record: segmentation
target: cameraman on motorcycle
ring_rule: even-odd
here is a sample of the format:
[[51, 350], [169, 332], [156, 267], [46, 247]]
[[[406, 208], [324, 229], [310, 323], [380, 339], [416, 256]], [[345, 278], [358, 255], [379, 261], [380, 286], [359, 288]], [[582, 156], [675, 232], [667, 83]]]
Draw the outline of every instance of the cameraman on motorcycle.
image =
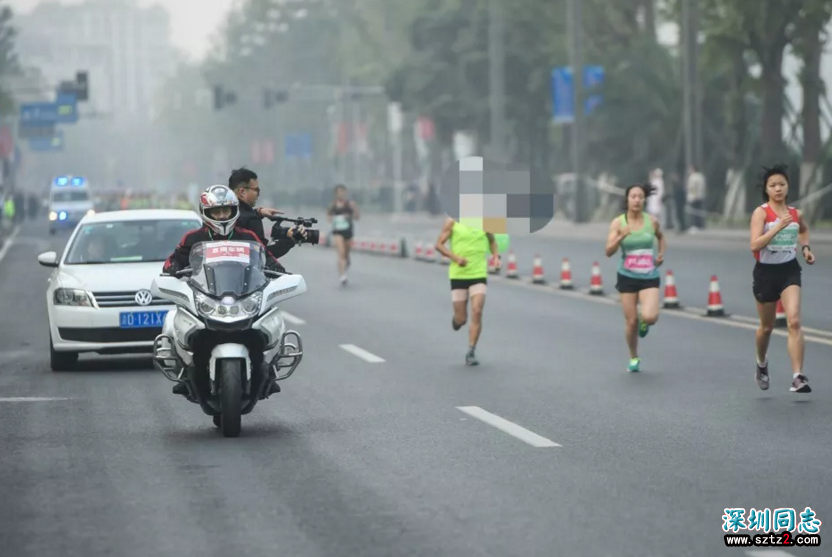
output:
[[[194, 245], [202, 242], [235, 240], [257, 242], [264, 246], [266, 254], [266, 269], [286, 273], [285, 269], [273, 255], [265, 249], [265, 243], [253, 232], [237, 225], [239, 217], [239, 202], [237, 196], [225, 185], [213, 185], [200, 195], [199, 212], [204, 225], [197, 229], [187, 232], [164, 265], [162, 273], [172, 275], [189, 266], [190, 253]], [[188, 389], [185, 383], [177, 383], [173, 388], [173, 394], [188, 395]], [[271, 387], [266, 396], [280, 392], [280, 387], [276, 382], [272, 382]], [[269, 370], [270, 375], [274, 378], [274, 370]]]
[[266, 238], [262, 218], [276, 216], [282, 212], [269, 208], [254, 207], [260, 195], [260, 191], [257, 174], [251, 170], [244, 167], [233, 170], [229, 178], [228, 187], [238, 196], [240, 214], [238, 223], [241, 227], [254, 232], [267, 247], [268, 251], [276, 258], [282, 257], [298, 244], [307, 238], [306, 230], [302, 225], [291, 228], [285, 228], [275, 224], [271, 233], [273, 244]]

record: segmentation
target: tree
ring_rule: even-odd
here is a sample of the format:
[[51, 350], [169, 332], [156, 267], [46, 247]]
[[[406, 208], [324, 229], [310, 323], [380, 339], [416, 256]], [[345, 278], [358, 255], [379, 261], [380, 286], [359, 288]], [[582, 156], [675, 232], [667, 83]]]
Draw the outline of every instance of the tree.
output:
[[[12, 10], [4, 4], [0, 4], [0, 83], [5, 78], [17, 74], [20, 70], [19, 62], [15, 50], [15, 43], [17, 35], [17, 30], [12, 26], [13, 14]], [[4, 88], [0, 86], [0, 112], [7, 113], [13, 110], [14, 106], [14, 100], [9, 92]]]

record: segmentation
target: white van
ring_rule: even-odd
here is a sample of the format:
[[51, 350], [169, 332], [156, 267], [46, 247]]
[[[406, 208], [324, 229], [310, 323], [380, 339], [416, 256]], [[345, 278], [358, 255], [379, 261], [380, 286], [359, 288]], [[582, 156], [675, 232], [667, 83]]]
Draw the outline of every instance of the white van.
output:
[[50, 189], [49, 208], [50, 234], [54, 235], [58, 229], [74, 229], [84, 216], [95, 213], [94, 208], [94, 202], [87, 182], [83, 177], [61, 176], [54, 179]]

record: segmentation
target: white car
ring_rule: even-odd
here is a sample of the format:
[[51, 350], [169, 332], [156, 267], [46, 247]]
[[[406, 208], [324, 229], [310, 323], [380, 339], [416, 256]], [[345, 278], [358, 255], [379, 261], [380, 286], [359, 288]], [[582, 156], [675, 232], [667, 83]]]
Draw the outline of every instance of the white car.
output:
[[50, 359], [53, 372], [73, 369], [80, 353], [116, 354], [152, 353], [153, 341], [161, 332], [165, 314], [174, 307], [168, 302], [153, 298], [150, 292], [153, 279], [161, 273], [164, 262], [187, 232], [202, 226], [202, 221], [195, 212], [182, 210], [128, 210], [94, 214], [84, 217], [74, 230], [61, 257], [52, 251], [41, 254], [37, 258], [41, 265], [55, 268], [50, 277], [46, 295], [50, 332]]

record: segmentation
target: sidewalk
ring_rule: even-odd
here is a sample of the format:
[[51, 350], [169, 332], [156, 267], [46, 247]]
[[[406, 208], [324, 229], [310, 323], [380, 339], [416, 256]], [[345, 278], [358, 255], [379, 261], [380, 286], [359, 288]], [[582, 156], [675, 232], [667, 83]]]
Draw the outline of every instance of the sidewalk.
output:
[[[609, 222], [594, 222], [578, 224], [563, 220], [554, 220], [543, 229], [533, 234], [538, 237], [562, 238], [567, 237], [603, 240], [607, 235], [609, 228]], [[373, 223], [395, 225], [403, 225], [438, 230], [447, 217], [443, 215], [439, 216], [432, 216], [425, 214], [406, 214], [398, 215], [377, 213], [364, 215], [363, 220], [369, 224]], [[710, 227], [694, 233], [689, 232], [681, 234], [674, 230], [667, 231], [668, 239], [689, 241], [716, 241], [723, 240], [749, 242], [749, 230], [737, 228], [722, 228]], [[810, 231], [810, 244], [832, 244], [832, 231]]]

